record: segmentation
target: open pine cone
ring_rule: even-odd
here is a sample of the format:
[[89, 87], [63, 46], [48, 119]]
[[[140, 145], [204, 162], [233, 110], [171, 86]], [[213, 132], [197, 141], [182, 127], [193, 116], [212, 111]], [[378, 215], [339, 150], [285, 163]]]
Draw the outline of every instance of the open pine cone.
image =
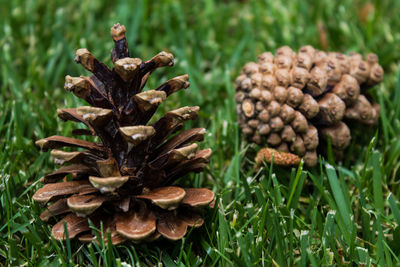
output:
[[258, 56], [258, 63], [250, 62], [243, 67], [240, 75], [236, 80], [236, 95], [238, 119], [243, 132], [249, 140], [259, 144], [265, 144], [279, 151], [295, 153], [303, 158], [306, 165], [313, 166], [317, 164], [317, 150], [320, 138], [325, 141], [330, 139], [334, 154], [339, 158], [350, 143], [351, 135], [348, 125], [354, 120], [368, 125], [373, 125], [377, 123], [380, 111], [378, 104], [372, 102], [366, 91], [373, 86], [381, 82], [384, 74], [375, 54], [369, 54], [364, 61], [361, 55], [356, 53], [351, 53], [347, 56], [340, 53], [319, 51], [310, 46], [303, 46], [296, 55], [287, 45], [276, 50], [275, 56], [268, 51]]
[[[98, 60], [86, 49], [77, 49], [75, 61], [95, 75], [88, 77], [74, 77], [66, 76], [65, 89], [86, 100], [91, 106], [61, 109], [57, 111], [60, 119], [83, 123], [88, 129], [75, 129], [72, 134], [97, 136], [101, 142], [97, 143], [63, 136], [52, 136], [35, 142], [46, 152], [49, 148], [57, 164], [67, 165], [41, 178], [45, 185], [33, 195], [34, 201], [48, 205], [46, 210], [40, 216], [43, 221], [50, 221], [62, 217], [52, 228], [52, 235], [57, 239], [65, 239], [64, 223], [70, 238], [78, 237], [82, 241], [94, 240], [88, 220], [100, 228], [102, 222], [104, 231], [109, 231], [113, 243], [118, 244], [128, 239], [136, 242], [156, 240], [161, 236], [173, 240], [179, 240], [186, 234], [188, 227], [198, 227], [202, 225], [202, 209], [208, 207], [214, 198], [214, 193], [206, 188], [182, 188], [173, 184], [177, 179], [191, 172], [201, 172], [206, 165], [211, 154], [211, 149], [198, 150], [198, 145], [193, 142], [204, 140], [205, 128], [197, 128], [186, 130], [174, 135], [183, 125], [184, 121], [196, 119], [199, 107], [184, 107], [170, 111], [154, 123], [148, 124], [161, 102], [172, 93], [189, 86], [187, 74], [171, 79], [154, 90], [142, 91], [150, 74], [158, 67], [173, 66], [173, 55], [163, 51], [147, 61], [143, 61], [139, 58], [130, 58], [125, 35], [125, 27], [117, 23], [110, 29], [115, 46], [110, 54], [115, 67], [111, 70]], [[56, 150], [61, 147], [76, 147], [82, 149], [72, 152]]]

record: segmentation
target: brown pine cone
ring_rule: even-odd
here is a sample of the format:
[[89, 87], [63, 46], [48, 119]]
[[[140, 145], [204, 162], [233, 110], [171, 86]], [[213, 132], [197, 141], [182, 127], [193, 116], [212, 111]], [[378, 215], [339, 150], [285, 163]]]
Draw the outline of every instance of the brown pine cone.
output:
[[[153, 123], [149, 123], [157, 108], [170, 94], [189, 86], [188, 75], [184, 75], [171, 79], [154, 90], [142, 91], [150, 74], [158, 68], [173, 65], [173, 55], [163, 51], [145, 62], [138, 58], [130, 58], [123, 25], [116, 24], [110, 29], [115, 46], [111, 54], [114, 67], [110, 68], [98, 60], [86, 49], [77, 49], [75, 61], [95, 75], [75, 77], [66, 76], [65, 89], [84, 99], [91, 106], [59, 109], [58, 116], [64, 121], [68, 120], [84, 124], [88, 129], [73, 130], [73, 134], [94, 136], [98, 143], [62, 136], [52, 136], [35, 142], [44, 151], [52, 149], [51, 154], [57, 163], [65, 165], [41, 179], [45, 185], [34, 194], [33, 200], [48, 206], [40, 216], [42, 220], [53, 224], [52, 233], [54, 238], [64, 240], [67, 236], [84, 241], [91, 241], [95, 239], [89, 226], [89, 218], [99, 229], [102, 222], [104, 231], [110, 231], [112, 243], [117, 244], [129, 240], [136, 242], [151, 241], [163, 237], [172, 240], [182, 239], [190, 226], [198, 227], [203, 224], [202, 211], [214, 200], [214, 193], [207, 188], [182, 188], [174, 184], [176, 180], [191, 172], [201, 172], [206, 165], [211, 154], [211, 149], [199, 150], [196, 141], [203, 141], [206, 129], [198, 128], [178, 132], [186, 121], [196, 119], [199, 107], [183, 107], [170, 111]], [[66, 151], [56, 150], [62, 147], [81, 148], [76, 151], [70, 150]], [[65, 232], [64, 223], [68, 232]]]
[[271, 52], [266, 52], [260, 55], [257, 62], [249, 62], [243, 67], [240, 75], [236, 80], [236, 96], [238, 120], [243, 132], [248, 139], [261, 145], [266, 143], [268, 146], [284, 152], [289, 151], [303, 157], [307, 166], [313, 166], [317, 164], [317, 150], [320, 138], [324, 140], [330, 138], [335, 154], [341, 155], [350, 143], [351, 135], [348, 125], [355, 121], [370, 125], [376, 124], [379, 117], [379, 105], [371, 102], [364, 94], [367, 89], [381, 82], [383, 78], [383, 69], [378, 63], [378, 57], [374, 54], [369, 54], [364, 61], [361, 55], [356, 53], [351, 53], [347, 56], [340, 53], [319, 51], [310, 46], [304, 46], [296, 53], [287, 45], [276, 50], [275, 57]]

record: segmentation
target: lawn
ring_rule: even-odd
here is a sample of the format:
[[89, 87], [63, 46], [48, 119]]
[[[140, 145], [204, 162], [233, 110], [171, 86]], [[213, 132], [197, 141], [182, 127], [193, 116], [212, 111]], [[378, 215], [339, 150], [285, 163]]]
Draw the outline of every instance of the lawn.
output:
[[[250, 1], [94, 1], [72, 0], [68, 1], [14, 0], [0, 3], [0, 266], [17, 265], [38, 266], [53, 265], [128, 266], [140, 265], [191, 266], [308, 266], [353, 265], [376, 266], [400, 266], [400, 187], [399, 183], [400, 151], [400, 1], [339, 1]], [[72, 124], [58, 121], [56, 108], [75, 107], [85, 103], [63, 89], [65, 75], [77, 76], [89, 74], [73, 61], [76, 48], [86, 47], [99, 59], [111, 66], [109, 52], [114, 45], [108, 31], [117, 21], [125, 25], [131, 54], [146, 59], [165, 49], [175, 55], [175, 67], [155, 71], [147, 87], [153, 88], [170, 78], [186, 73], [190, 76], [191, 87], [172, 96], [160, 107], [159, 112], [188, 105], [201, 106], [199, 119], [188, 125], [207, 128], [208, 133], [202, 147], [210, 147], [214, 151], [205, 173], [182, 178], [179, 183], [212, 188], [217, 196], [217, 206], [208, 212], [204, 227], [191, 231], [183, 240], [174, 242], [163, 240], [148, 244], [125, 243], [114, 247], [103, 242], [83, 245], [75, 241], [60, 242], [50, 238], [51, 228], [40, 220], [41, 207], [32, 201], [32, 195], [41, 185], [39, 179], [55, 168], [48, 153], [40, 152], [34, 144], [35, 140], [56, 134], [70, 136]], [[301, 167], [289, 169], [267, 165], [255, 172], [253, 159], [258, 147], [245, 141], [236, 121], [234, 80], [246, 62], [255, 60], [259, 53], [287, 45], [296, 50], [307, 43], [320, 49], [344, 52], [376, 53], [385, 71], [384, 82], [371, 93], [381, 107], [381, 117], [377, 128], [354, 127], [352, 142], [343, 163], [321, 157], [318, 166], [310, 169]]]

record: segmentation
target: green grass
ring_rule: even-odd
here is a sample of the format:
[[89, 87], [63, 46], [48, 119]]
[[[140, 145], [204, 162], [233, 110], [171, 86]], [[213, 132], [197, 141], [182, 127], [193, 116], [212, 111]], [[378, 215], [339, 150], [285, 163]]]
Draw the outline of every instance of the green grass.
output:
[[[400, 264], [400, 188], [399, 184], [400, 150], [400, 30], [400, 1], [372, 1], [373, 10], [366, 16], [362, 16], [364, 1], [295, 1], [184, 1], [112, 1], [72, 1], [16, 0], [0, 2], [0, 265], [60, 265], [123, 266], [131, 265], [200, 266], [291, 266], [321, 266], [336, 265], [394, 266]], [[171, 77], [185, 73], [190, 75], [191, 88], [173, 96], [161, 109], [175, 108], [185, 105], [200, 105], [200, 118], [191, 125], [205, 127], [209, 130], [204, 146], [211, 147], [214, 153], [206, 173], [180, 181], [212, 188], [218, 194], [217, 207], [209, 213], [204, 227], [194, 230], [180, 242], [159, 241], [153, 244], [127, 244], [116, 246], [101, 244], [82, 245], [74, 241], [61, 243], [50, 238], [50, 227], [39, 220], [41, 208], [30, 199], [40, 185], [38, 179], [54, 168], [48, 154], [39, 152], [34, 145], [34, 140], [55, 134], [69, 135], [72, 125], [56, 120], [56, 107], [72, 107], [84, 103], [62, 89], [65, 74], [76, 76], [86, 72], [72, 61], [76, 48], [86, 47], [100, 59], [110, 65], [109, 52], [112, 46], [109, 29], [116, 21], [125, 24], [131, 53], [146, 59], [163, 50], [174, 52], [176, 60], [175, 67], [157, 71], [149, 82], [150, 89]], [[236, 122], [233, 81], [244, 63], [256, 59], [257, 54], [264, 51], [274, 51], [278, 46], [289, 45], [295, 49], [309, 43], [319, 48], [345, 52], [377, 53], [385, 70], [385, 80], [372, 95], [381, 104], [382, 115], [377, 129], [366, 129], [356, 125], [351, 147], [343, 164], [322, 160], [314, 169], [284, 169], [268, 165], [255, 173], [253, 158], [257, 147], [245, 142]], [[318, 24], [323, 25], [326, 32], [326, 45], [321, 39]]]

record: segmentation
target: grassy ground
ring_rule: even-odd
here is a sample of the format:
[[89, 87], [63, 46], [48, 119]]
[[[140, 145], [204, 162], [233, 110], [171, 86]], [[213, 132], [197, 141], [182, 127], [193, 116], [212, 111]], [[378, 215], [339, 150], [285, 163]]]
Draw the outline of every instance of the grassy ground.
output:
[[[146, 1], [71, 1], [15, 0], [0, 3], [0, 265], [26, 265], [33, 266], [49, 264], [106, 266], [151, 265], [229, 266], [234, 265], [297, 266], [315, 265], [374, 265], [391, 266], [400, 264], [400, 188], [399, 184], [400, 130], [400, 34], [399, 1], [375, 1], [369, 2], [344, 0], [340, 5], [333, 1], [272, 1], [268, 3], [245, 1]], [[170, 77], [184, 73], [190, 74], [191, 88], [177, 94], [163, 108], [196, 105], [201, 106], [200, 119], [192, 125], [206, 127], [209, 134], [204, 142], [215, 151], [206, 173], [188, 178], [196, 186], [211, 186], [218, 196], [218, 207], [209, 213], [205, 227], [192, 232], [180, 242], [160, 241], [154, 244], [109, 246], [102, 244], [81, 245], [72, 241], [64, 243], [49, 239], [50, 228], [39, 220], [40, 207], [31, 200], [34, 191], [41, 186], [37, 180], [55, 167], [46, 153], [40, 153], [34, 145], [34, 140], [55, 134], [69, 135], [71, 125], [56, 120], [56, 107], [75, 107], [82, 102], [63, 90], [63, 76], [85, 74], [82, 68], [72, 61], [76, 48], [85, 47], [110, 65], [109, 52], [112, 46], [109, 29], [116, 21], [126, 25], [129, 44], [134, 55], [147, 59], [163, 49], [173, 52], [176, 59], [176, 67], [157, 72], [149, 83], [151, 88]], [[381, 104], [382, 114], [378, 129], [356, 128], [347, 162], [340, 164], [321, 158], [319, 166], [312, 169], [299, 168], [287, 170], [269, 165], [254, 173], [252, 160], [256, 147], [245, 142], [238, 129], [235, 111], [233, 80], [245, 62], [256, 59], [258, 53], [286, 45], [296, 49], [306, 43], [320, 48], [345, 52], [377, 53], [385, 70], [385, 82], [377, 88], [374, 98]]]

